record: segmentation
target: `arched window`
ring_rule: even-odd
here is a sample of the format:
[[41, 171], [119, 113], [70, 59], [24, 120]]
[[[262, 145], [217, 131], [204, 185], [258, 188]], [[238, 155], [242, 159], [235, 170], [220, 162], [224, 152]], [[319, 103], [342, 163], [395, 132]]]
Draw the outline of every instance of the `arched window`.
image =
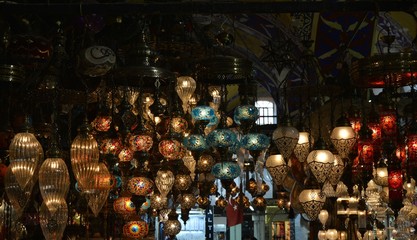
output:
[[262, 99], [255, 102], [255, 106], [258, 108], [259, 112], [259, 117], [257, 121], [256, 120], [256, 124], [260, 125], [275, 124], [277, 123], [276, 109], [276, 105], [274, 101], [271, 99]]

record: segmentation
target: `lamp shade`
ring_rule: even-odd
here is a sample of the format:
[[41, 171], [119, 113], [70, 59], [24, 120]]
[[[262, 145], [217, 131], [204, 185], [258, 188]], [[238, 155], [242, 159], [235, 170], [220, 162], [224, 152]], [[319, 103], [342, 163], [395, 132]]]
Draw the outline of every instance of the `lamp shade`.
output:
[[31, 133], [25, 132], [17, 133], [12, 140], [9, 149], [9, 157], [10, 161], [13, 165], [10, 166], [13, 173], [17, 182], [23, 190], [35, 174], [36, 172], [36, 178], [40, 162], [43, 158], [43, 150], [41, 145], [34, 135]]
[[337, 240], [339, 236], [338, 235], [338, 231], [335, 229], [328, 229], [326, 232], [326, 238], [329, 240]]
[[63, 201], [59, 203], [52, 203], [57, 205], [51, 208], [56, 209], [54, 212], [50, 212], [44, 201], [41, 206], [39, 210], [39, 222], [44, 236], [46, 240], [50, 240], [61, 239], [63, 238], [63, 234], [67, 224], [68, 220], [68, 211], [67, 202]]
[[211, 119], [215, 117], [215, 113], [214, 109], [208, 106], [204, 105], [198, 105], [191, 110], [191, 115], [193, 120], [198, 121], [206, 122], [208, 123]]
[[130, 178], [127, 184], [127, 187], [128, 191], [134, 195], [141, 196], [146, 196], [150, 195], [153, 191], [153, 186], [154, 184], [152, 180], [148, 178], [138, 176], [140, 177], [134, 177]]
[[275, 155], [270, 155], [267, 159], [265, 163], [265, 165], [268, 171], [272, 177], [275, 184], [278, 186], [282, 185], [284, 180], [286, 177], [289, 170], [289, 168], [281, 154], [273, 154]]
[[236, 162], [231, 162], [227, 161], [229, 162], [223, 162], [217, 163], [213, 166], [212, 170], [212, 174], [218, 179], [225, 180], [231, 180], [239, 176], [241, 172], [241, 169], [238, 163]]
[[181, 195], [181, 199], [180, 204], [181, 204], [181, 208], [190, 209], [195, 205], [197, 200], [193, 193], [185, 193]]
[[120, 196], [113, 202], [113, 208], [115, 212], [116, 213], [124, 217], [127, 217], [133, 215], [135, 212], [136, 214], [136, 208], [132, 201], [130, 196], [122, 196], [124, 195]]
[[155, 184], [163, 197], [166, 197], [171, 190], [173, 186], [175, 179], [175, 177], [171, 170], [167, 169], [160, 169], [162, 170], [158, 170], [157, 175], [155, 179]]
[[259, 112], [258, 108], [253, 105], [249, 105], [248, 104], [244, 105], [239, 105], [239, 106], [235, 108], [234, 113], [233, 119], [236, 124], [240, 127], [243, 132], [243, 133], [247, 133], [252, 127], [255, 123], [259, 116]]
[[97, 164], [97, 169], [93, 179], [94, 179], [94, 184], [91, 191], [87, 192], [86, 196], [89, 206], [93, 213], [96, 218], [107, 200], [110, 191], [114, 183], [113, 177], [108, 170], [107, 166], [101, 162]]
[[327, 222], [329, 215], [328, 211], [324, 209], [322, 209], [319, 214], [318, 217], [318, 218], [320, 222], [323, 226], [324, 229]]
[[258, 133], [249, 133], [245, 135], [244, 135], [240, 142], [242, 148], [243, 148], [250, 151], [260, 151], [265, 149], [269, 146], [270, 142], [270, 141], [269, 137], [264, 134]]
[[320, 212], [325, 202], [326, 198], [324, 194], [322, 193], [320, 189], [305, 189], [300, 193], [299, 198], [300, 204], [301, 204], [310, 221], [314, 221], [317, 219]]
[[333, 154], [334, 158], [333, 165], [330, 170], [328, 177], [328, 179], [331, 184], [331, 185], [336, 186], [344, 172], [345, 165], [342, 159], [338, 154]]
[[129, 139], [129, 145], [131, 150], [136, 151], [146, 151], [146, 152], [150, 150], [153, 144], [153, 140], [151, 136], [146, 134], [139, 134], [137, 135], [132, 135]]
[[160, 141], [158, 145], [159, 151], [165, 159], [170, 160], [176, 160], [181, 159], [185, 156], [186, 152], [186, 150], [178, 140], [171, 138], [167, 139], [164, 139]]
[[234, 109], [234, 115], [233, 119], [237, 125], [246, 124], [244, 123], [254, 124], [258, 118], [259, 116], [259, 112], [258, 108], [253, 105], [240, 105]]
[[219, 128], [221, 129], [216, 129], [209, 133], [207, 136], [206, 140], [209, 145], [210, 146], [216, 148], [228, 148], [232, 146], [238, 141], [236, 133], [235, 133], [229, 129], [225, 128]]
[[181, 224], [178, 220], [178, 215], [175, 210], [176, 209], [171, 209], [171, 210], [168, 215], [168, 220], [164, 222], [164, 227], [163, 225], [164, 232], [168, 237], [169, 235], [171, 239], [175, 239], [174, 238], [181, 230]]
[[167, 207], [168, 201], [167, 197], [162, 196], [160, 193], [154, 193], [151, 197], [150, 199], [151, 203], [151, 207], [155, 209], [159, 210], [163, 209]]
[[354, 130], [351, 126], [347, 118], [343, 117], [341, 117], [338, 121], [338, 126], [333, 129], [330, 136], [331, 141], [339, 154], [341, 158], [347, 158], [349, 153], [356, 142], [356, 134]]
[[141, 239], [148, 235], [149, 228], [147, 223], [141, 219], [134, 219], [136, 220], [127, 221], [123, 227], [123, 236], [130, 239]]
[[314, 175], [319, 183], [324, 183], [328, 176], [334, 164], [334, 156], [330, 151], [322, 149], [317, 149], [319, 150], [315, 150], [311, 151], [307, 158], [307, 162], [310, 167], [311, 171]]
[[278, 149], [281, 153], [284, 158], [284, 159], [288, 160], [291, 155], [293, 152], [298, 142], [299, 137], [299, 133], [298, 130], [290, 125], [281, 125], [276, 128], [273, 133], [272, 138]]
[[68, 170], [66, 164], [62, 158], [47, 158], [43, 163], [39, 171], [39, 186], [43, 201], [46, 206], [52, 215], [54, 214], [58, 207], [60, 207], [62, 202], [65, 202], [66, 196], [68, 192], [70, 183], [70, 179]]
[[188, 102], [193, 94], [196, 88], [196, 82], [192, 77], [188, 76], [179, 76], [181, 77], [177, 77], [177, 83], [175, 89], [183, 104], [183, 108], [184, 112], [187, 112], [188, 106]]
[[213, 157], [211, 155], [207, 154], [202, 154], [197, 162], [197, 170], [200, 172], [210, 172], [215, 163], [215, 161]]
[[204, 135], [200, 134], [191, 134], [183, 139], [183, 144], [188, 150], [193, 151], [203, 151], [209, 148], [209, 146], [208, 146]]
[[308, 155], [310, 151], [310, 145], [311, 147], [312, 143], [310, 143], [310, 133], [308, 132], [302, 131], [304, 132], [299, 132], [299, 138], [297, 143], [295, 147], [293, 152], [296, 157], [300, 162], [304, 162], [307, 158]]
[[191, 176], [188, 174], [177, 174], [175, 177], [174, 186], [177, 190], [184, 191], [186, 190], [191, 186], [192, 182]]
[[387, 137], [394, 136], [397, 132], [397, 120], [396, 113], [394, 109], [386, 109], [380, 112], [380, 124], [382, 132], [383, 137]]
[[78, 183], [82, 189], [86, 189], [88, 182], [93, 178], [94, 170], [95, 172], [94, 164], [97, 164], [99, 160], [99, 153], [98, 144], [94, 137], [89, 132], [88, 134], [88, 129], [83, 129], [85, 130], [79, 132], [79, 133], [75, 138], [72, 143], [70, 152], [71, 156], [71, 164], [74, 175]]

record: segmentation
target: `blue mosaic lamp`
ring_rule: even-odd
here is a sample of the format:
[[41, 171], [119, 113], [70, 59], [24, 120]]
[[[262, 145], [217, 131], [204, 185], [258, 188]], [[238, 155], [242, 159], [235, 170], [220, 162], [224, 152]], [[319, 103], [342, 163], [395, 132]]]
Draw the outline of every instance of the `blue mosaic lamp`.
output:
[[212, 168], [212, 173], [217, 179], [224, 180], [232, 180], [239, 176], [241, 172], [241, 169], [237, 162], [226, 161], [228, 162], [224, 162], [216, 163]]
[[249, 133], [245, 135], [244, 135], [240, 142], [241, 143], [241, 147], [249, 151], [255, 161], [257, 160], [263, 150], [269, 147], [270, 143], [270, 138], [264, 134], [260, 133]]
[[206, 140], [209, 146], [216, 148], [219, 148], [228, 149], [238, 142], [237, 135], [232, 130], [225, 128], [220, 128], [214, 130], [207, 135]]
[[242, 139], [241, 140], [241, 147], [250, 151], [261, 151], [265, 149], [269, 146], [270, 142], [270, 138], [266, 135], [261, 133], [247, 133], [249, 134], [244, 135]]
[[209, 148], [209, 147], [203, 134], [190, 134], [189, 136], [185, 137], [183, 141], [183, 145], [190, 151], [202, 152], [203, 151]]
[[207, 122], [207, 123], [211, 121], [214, 116], [215, 118], [215, 113], [214, 109], [207, 105], [198, 105], [191, 110], [191, 114], [192, 118], [196, 121]]
[[253, 105], [245, 104], [247, 105], [241, 105], [235, 108], [234, 115], [234, 121], [240, 128], [243, 132], [243, 133], [247, 133], [252, 127], [255, 123], [259, 116], [259, 112], [258, 108]]

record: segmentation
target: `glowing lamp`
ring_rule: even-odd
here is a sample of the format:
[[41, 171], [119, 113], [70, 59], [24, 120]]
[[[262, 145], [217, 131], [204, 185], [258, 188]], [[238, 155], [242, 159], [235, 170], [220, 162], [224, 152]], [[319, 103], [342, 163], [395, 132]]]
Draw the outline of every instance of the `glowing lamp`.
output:
[[303, 208], [304, 211], [307, 215], [309, 220], [311, 221], [315, 221], [318, 217], [319, 214], [321, 210], [324, 205], [326, 199], [325, 195], [321, 192], [321, 189], [305, 189], [300, 193], [299, 198], [300, 203]]
[[265, 165], [268, 171], [272, 177], [275, 184], [278, 186], [282, 185], [284, 180], [286, 177], [289, 170], [289, 168], [286, 163], [282, 155], [278, 153], [276, 154], [270, 155], [267, 159], [265, 163]]
[[296, 157], [300, 162], [304, 162], [307, 158], [308, 155], [310, 151], [310, 147], [311, 145], [310, 140], [310, 136], [309, 132], [306, 132], [302, 131], [304, 132], [299, 132], [299, 138], [297, 144], [294, 149], [294, 154]]
[[336, 127], [332, 130], [330, 137], [331, 141], [341, 157], [342, 158], [347, 158], [349, 153], [356, 142], [356, 134], [354, 130], [351, 126], [347, 118], [343, 117], [341, 117], [338, 121], [338, 123]]
[[316, 149], [310, 152], [307, 158], [307, 162], [310, 168], [312, 173], [313, 173], [319, 183], [324, 183], [330, 171], [334, 164], [334, 156], [330, 151], [325, 149], [324, 141], [320, 139], [318, 140]]
[[283, 125], [279, 125], [274, 131], [272, 137], [272, 138], [278, 149], [281, 153], [284, 158], [284, 159], [288, 160], [297, 144], [299, 139], [299, 134], [298, 130], [294, 127], [292, 127], [288, 119]]
[[188, 76], [179, 76], [181, 77], [177, 77], [177, 83], [175, 89], [183, 104], [183, 108], [184, 112], [187, 112], [188, 107], [188, 103], [196, 88], [196, 82], [192, 77]]

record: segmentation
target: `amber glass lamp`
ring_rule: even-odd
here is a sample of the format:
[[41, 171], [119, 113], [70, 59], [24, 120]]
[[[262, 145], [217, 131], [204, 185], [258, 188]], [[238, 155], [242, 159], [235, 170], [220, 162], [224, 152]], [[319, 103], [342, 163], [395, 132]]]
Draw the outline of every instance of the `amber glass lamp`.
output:
[[37, 177], [38, 166], [43, 159], [44, 156], [42, 146], [33, 134], [29, 132], [31, 128], [31, 125], [29, 117], [26, 117], [23, 131], [15, 135], [10, 144], [9, 149], [9, 157], [11, 166], [11, 170], [20, 186], [23, 190], [33, 177]]

